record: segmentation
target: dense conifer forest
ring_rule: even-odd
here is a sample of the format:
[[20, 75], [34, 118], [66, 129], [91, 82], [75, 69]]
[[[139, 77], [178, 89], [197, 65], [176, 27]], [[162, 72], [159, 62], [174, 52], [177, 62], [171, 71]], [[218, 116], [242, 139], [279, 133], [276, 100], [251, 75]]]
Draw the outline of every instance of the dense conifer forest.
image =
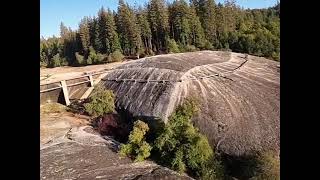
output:
[[119, 0], [117, 11], [112, 11], [103, 7], [99, 11], [95, 17], [84, 17], [80, 22], [77, 30], [73, 30], [61, 23], [60, 28], [60, 37], [40, 38], [40, 67], [78, 66], [118, 61], [122, 60], [123, 56], [140, 58], [157, 54], [184, 52], [203, 50], [225, 50], [266, 57], [275, 60], [280, 60], [280, 3], [268, 8], [262, 9], [244, 9], [238, 6], [234, 0], [226, 0], [223, 4], [214, 2], [214, 0], [178, 0], [168, 3], [164, 0], [151, 0], [143, 6], [135, 7], [129, 5], [123, 0]]

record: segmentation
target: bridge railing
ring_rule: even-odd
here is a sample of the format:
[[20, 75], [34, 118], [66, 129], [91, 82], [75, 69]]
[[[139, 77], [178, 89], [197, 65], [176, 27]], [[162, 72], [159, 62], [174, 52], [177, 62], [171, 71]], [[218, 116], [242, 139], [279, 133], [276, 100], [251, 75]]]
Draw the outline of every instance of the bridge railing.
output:
[[[94, 85], [94, 81], [93, 77], [94, 75], [98, 75], [106, 73], [109, 69], [104, 69], [106, 70], [95, 72], [87, 72], [83, 75], [74, 77], [68, 78], [61, 80], [44, 83], [41, 83], [40, 81], [40, 87], [52, 84], [58, 84], [58, 86], [40, 90], [40, 94], [59, 89], [62, 89], [66, 105], [68, 105], [70, 104], [68, 87], [84, 84], [90, 82], [90, 87], [93, 87]], [[87, 80], [82, 81], [74, 83], [68, 84], [65, 82], [69, 80], [81, 79], [82, 78], [87, 78]]]

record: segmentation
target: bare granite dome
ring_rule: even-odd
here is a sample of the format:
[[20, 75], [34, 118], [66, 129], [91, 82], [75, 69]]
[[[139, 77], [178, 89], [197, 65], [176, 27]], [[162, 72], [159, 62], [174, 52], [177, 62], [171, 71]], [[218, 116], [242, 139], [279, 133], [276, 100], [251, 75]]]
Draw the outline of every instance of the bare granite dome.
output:
[[98, 179], [109, 180], [113, 179], [120, 180], [125, 180], [134, 179], [139, 180], [162, 179], [174, 180], [178, 179], [185, 180], [194, 180], [185, 174], [179, 174], [174, 171], [147, 160], [143, 162], [134, 162], [130, 159], [126, 157], [121, 157], [117, 152], [121, 144], [109, 137], [102, 137], [89, 126], [73, 127], [66, 135], [67, 137], [63, 136], [53, 139], [52, 142], [44, 144], [40, 147], [40, 179], [43, 180], [70, 179], [85, 180]]
[[141, 116], [161, 118], [165, 122], [177, 105], [182, 103], [185, 98], [192, 96], [200, 100], [200, 111], [193, 121], [203, 134], [207, 136], [212, 146], [228, 154], [235, 155], [249, 154], [255, 151], [267, 150], [268, 149], [279, 151], [280, 145], [280, 71], [279, 62], [269, 60], [264, 58], [236, 53], [216, 51], [201, 51], [196, 52], [162, 55], [144, 58], [130, 62], [118, 67], [103, 78], [100, 84], [109, 89], [112, 89], [116, 95], [116, 104], [118, 108], [125, 109], [135, 116]]

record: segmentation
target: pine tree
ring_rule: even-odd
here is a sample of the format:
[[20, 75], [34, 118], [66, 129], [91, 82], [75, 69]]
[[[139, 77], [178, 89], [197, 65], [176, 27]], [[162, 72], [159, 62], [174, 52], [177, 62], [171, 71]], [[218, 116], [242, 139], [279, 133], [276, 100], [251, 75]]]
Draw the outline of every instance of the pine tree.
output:
[[169, 7], [170, 25], [172, 33], [172, 36], [175, 40], [176, 41], [184, 46], [191, 43], [190, 39], [191, 35], [190, 22], [190, 16], [188, 4], [183, 0], [175, 0], [171, 6]]
[[62, 57], [66, 57], [66, 59], [68, 62], [68, 64], [72, 65], [76, 64], [75, 60], [75, 52], [77, 52], [80, 50], [81, 44], [81, 39], [79, 35], [79, 33], [72, 31], [71, 28], [67, 28], [63, 23], [61, 23], [60, 28], [60, 34], [61, 36], [60, 41], [62, 42], [63, 46], [60, 54], [61, 54]]
[[81, 21], [79, 25], [79, 32], [81, 41], [82, 49], [82, 53], [86, 58], [89, 50], [90, 42], [90, 40], [89, 25], [89, 21], [87, 17], [84, 17]]
[[216, 6], [213, 0], [208, 0], [205, 4], [204, 8], [203, 6], [204, 12], [203, 19], [203, 23], [202, 25], [204, 29], [206, 37], [211, 43], [215, 44], [216, 42]]
[[183, 46], [190, 45], [194, 45], [194, 46], [203, 48], [205, 43], [204, 36], [204, 32], [199, 19], [196, 12], [196, 7], [191, 2], [191, 6], [189, 7], [186, 1], [182, 0], [177, 0], [179, 1], [174, 1], [169, 7], [169, 22], [171, 30], [171, 37], [175, 39], [177, 42]]
[[137, 23], [136, 17], [132, 9], [126, 4], [125, 4], [123, 0], [119, 0], [118, 12], [117, 21], [118, 31], [120, 35], [121, 46], [125, 55], [138, 55], [139, 57], [139, 53], [141, 46], [142, 42], [141, 40], [140, 31], [139, 27]]
[[201, 23], [202, 27], [203, 27], [206, 39], [209, 40], [210, 43], [215, 44], [216, 42], [216, 5], [214, 1], [215, 0], [191, 0], [191, 3], [194, 7]]
[[197, 17], [195, 6], [191, 5], [189, 13], [189, 18], [191, 33], [192, 44], [199, 48], [203, 48], [205, 45], [205, 41], [204, 36], [205, 38], [203, 27], [202, 29], [201, 23], [198, 16]]
[[89, 26], [90, 42], [91, 46], [93, 47], [95, 51], [99, 51], [97, 50], [101, 49], [101, 44], [99, 38], [99, 32], [98, 21], [96, 17], [92, 17], [94, 18], [89, 18], [89, 23], [88, 21]]
[[148, 17], [152, 34], [152, 39], [154, 46], [155, 51], [162, 51], [167, 49], [167, 43], [169, 26], [168, 21], [168, 11], [166, 6], [164, 0], [151, 0], [148, 6]]
[[113, 14], [109, 8], [106, 12], [102, 6], [98, 14], [98, 24], [99, 28], [98, 35], [100, 43], [97, 44], [101, 46], [100, 47], [99, 49], [101, 53], [109, 54], [115, 51], [116, 50], [120, 50], [120, 45], [119, 41], [118, 34], [116, 31], [116, 28], [114, 20]]
[[106, 22], [107, 34], [107, 38], [109, 42], [109, 46], [108, 53], [109, 54], [117, 50], [119, 50], [121, 49], [119, 40], [118, 35], [118, 33], [116, 31], [116, 27], [114, 19], [113, 14], [109, 8], [108, 11], [106, 15]]
[[230, 32], [235, 30], [237, 21], [239, 16], [237, 16], [237, 8], [235, 2], [235, 0], [225, 0], [225, 4], [224, 11], [223, 15], [225, 19], [224, 26], [225, 24], [225, 30], [226, 32]]
[[137, 14], [137, 18], [139, 26], [140, 26], [141, 38], [143, 42], [143, 46], [144, 44], [146, 54], [152, 54], [152, 35], [149, 22], [148, 23], [147, 15], [147, 11], [144, 9], [142, 9], [141, 6], [138, 10]]
[[68, 32], [68, 28], [65, 26], [63, 22], [61, 22], [60, 25], [60, 35], [62, 39], [66, 36]]
[[110, 49], [109, 44], [109, 40], [107, 38], [107, 13], [103, 7], [99, 10], [98, 15], [98, 26], [99, 31], [98, 35], [100, 43], [101, 47], [100, 45], [99, 51], [102, 53], [107, 53], [108, 49]]
[[238, 25], [239, 29], [240, 27], [241, 22], [240, 24], [241, 19], [240, 14], [238, 16], [237, 8], [234, 0], [226, 0], [224, 7], [222, 4], [218, 4], [216, 12], [216, 18], [217, 36], [218, 44], [216, 44], [217, 48], [224, 48], [228, 49], [229, 48], [228, 37], [230, 33], [235, 31]]

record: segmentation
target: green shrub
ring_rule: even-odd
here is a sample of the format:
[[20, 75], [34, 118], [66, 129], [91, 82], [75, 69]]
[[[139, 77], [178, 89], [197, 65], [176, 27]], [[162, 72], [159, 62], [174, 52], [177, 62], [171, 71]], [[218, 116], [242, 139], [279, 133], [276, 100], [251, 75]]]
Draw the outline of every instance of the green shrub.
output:
[[47, 67], [47, 63], [46, 62], [40, 61], [40, 68]]
[[88, 100], [89, 102], [84, 104], [85, 109], [88, 114], [95, 117], [101, 116], [105, 114], [111, 113], [115, 111], [115, 107], [114, 102], [115, 96], [111, 90], [106, 90], [99, 86], [95, 88], [95, 89], [91, 96], [90, 96]]
[[194, 45], [187, 45], [184, 47], [184, 51], [187, 52], [194, 52], [198, 50]]
[[76, 60], [76, 64], [79, 66], [84, 65], [85, 62], [84, 57], [77, 52], [75, 54]]
[[68, 107], [67, 110], [69, 112], [71, 112], [75, 114], [85, 114], [86, 110], [84, 106], [83, 102], [79, 101], [72, 101]]
[[230, 176], [235, 177], [240, 179], [261, 180], [279, 180], [280, 178], [280, 163], [279, 156], [278, 156], [271, 152], [256, 152], [256, 153], [246, 156], [228, 156], [230, 155], [225, 156], [224, 163], [227, 172], [226, 176]]
[[122, 61], [124, 57], [122, 53], [118, 50], [114, 51], [113, 54], [112, 52], [108, 58], [108, 62], [118, 62]]
[[100, 64], [104, 62], [106, 56], [100, 53], [97, 53], [97, 58], [95, 62], [94, 60], [94, 64]]
[[137, 54], [136, 52], [138, 59], [141, 58], [145, 57], [146, 55], [146, 49], [142, 46], [140, 49], [139, 48]]
[[160, 162], [166, 165], [179, 172], [184, 172], [190, 170], [195, 173], [196, 176], [201, 177], [206, 173], [206, 176], [212, 175], [210, 176], [216, 175], [216, 171], [214, 171], [214, 167], [212, 166], [213, 171], [211, 173], [207, 172], [203, 172], [204, 167], [208, 167], [209, 161], [213, 159], [214, 155], [213, 151], [206, 137], [199, 133], [198, 129], [193, 126], [191, 122], [191, 118], [197, 111], [197, 103], [192, 100], [187, 100], [183, 105], [179, 106], [173, 114], [169, 118], [169, 120], [165, 127], [163, 131], [155, 141], [155, 149], [160, 156]]
[[224, 171], [224, 167], [220, 161], [215, 157], [212, 156], [206, 163], [202, 164], [200, 172], [201, 176], [200, 174], [202, 180], [214, 180], [225, 179]]
[[89, 65], [93, 64], [93, 62], [95, 62], [97, 58], [96, 52], [95, 51], [93, 47], [91, 45], [89, 48], [89, 53], [88, 57], [86, 61], [86, 64]]
[[89, 65], [93, 64], [93, 61], [91, 57], [89, 55], [86, 61], [86, 64]]
[[113, 62], [111, 55], [111, 53], [108, 57], [107, 55], [107, 63], [109, 63]]
[[49, 103], [42, 105], [40, 108], [40, 114], [58, 113], [61, 113], [66, 111], [66, 106], [63, 105], [58, 103]]
[[270, 152], [265, 152], [267, 153], [262, 153], [262, 154], [258, 156], [257, 161], [258, 159], [258, 172], [256, 177], [255, 177], [251, 179], [264, 180], [280, 180], [280, 161], [279, 157], [274, 154]]
[[272, 52], [272, 58], [277, 61], [280, 61], [280, 53]]
[[87, 59], [87, 64], [99, 64], [103, 62], [104, 56], [102, 54], [98, 53], [96, 53], [96, 52], [92, 46], [90, 46], [89, 49], [89, 55]]
[[150, 56], [154, 56], [155, 54], [155, 53], [151, 48], [148, 52], [149, 57]]
[[146, 133], [150, 130], [147, 124], [142, 121], [138, 120], [134, 123], [133, 129], [130, 134], [128, 144], [122, 144], [120, 148], [120, 155], [134, 157], [136, 162], [138, 161], [142, 161], [149, 157], [150, 156], [150, 152], [152, 148], [146, 141], [145, 138]]
[[61, 66], [61, 61], [60, 56], [61, 55], [57, 54], [53, 56], [50, 62], [51, 62], [50, 65], [50, 67], [57, 67]]
[[60, 66], [67, 66], [68, 64], [68, 62], [66, 58], [64, 57], [65, 58], [61, 58], [60, 61]]
[[214, 48], [212, 44], [207, 40], [206, 40], [204, 44], [204, 49], [207, 50], [213, 50]]
[[179, 47], [174, 39], [170, 39], [168, 42], [168, 49], [169, 53], [179, 53], [180, 52]]
[[179, 42], [179, 46], [180, 52], [193, 52], [198, 50], [200, 49], [198, 49], [193, 45], [184, 45], [180, 43]]

